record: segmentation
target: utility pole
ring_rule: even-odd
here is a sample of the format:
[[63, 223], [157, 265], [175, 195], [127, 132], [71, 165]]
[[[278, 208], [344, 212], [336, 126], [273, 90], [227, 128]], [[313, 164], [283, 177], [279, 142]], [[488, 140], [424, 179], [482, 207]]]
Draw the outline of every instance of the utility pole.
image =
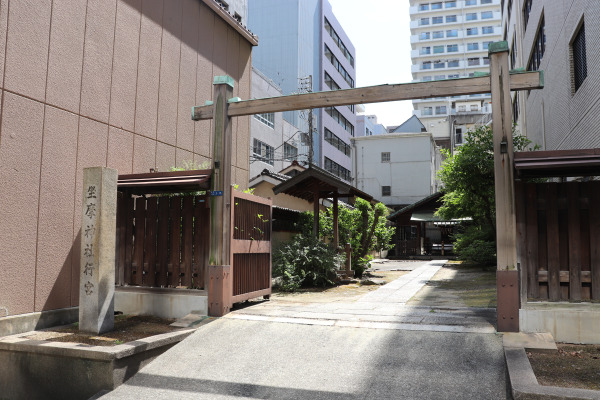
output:
[[[308, 143], [309, 147], [308, 162], [310, 165], [313, 161], [314, 154], [313, 123], [313, 110], [311, 107], [308, 111]], [[299, 78], [299, 85], [298, 90], [299, 94], [308, 93], [312, 93], [313, 89], [312, 82], [312, 75], [307, 75], [309, 76], [303, 78]]]

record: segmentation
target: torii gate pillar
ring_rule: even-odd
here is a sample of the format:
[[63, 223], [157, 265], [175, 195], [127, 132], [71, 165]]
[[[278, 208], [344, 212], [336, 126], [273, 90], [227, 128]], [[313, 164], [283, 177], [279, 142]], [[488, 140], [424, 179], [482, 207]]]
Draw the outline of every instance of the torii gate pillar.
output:
[[510, 78], [508, 59], [508, 45], [506, 41], [491, 43], [489, 50], [491, 63], [490, 64], [491, 93], [493, 108], [492, 114], [493, 132], [496, 220], [497, 260], [497, 330], [501, 332], [519, 332], [519, 315], [520, 301], [519, 278], [516, 247], [516, 222], [514, 188], [514, 158], [512, 134], [512, 105], [510, 91]]

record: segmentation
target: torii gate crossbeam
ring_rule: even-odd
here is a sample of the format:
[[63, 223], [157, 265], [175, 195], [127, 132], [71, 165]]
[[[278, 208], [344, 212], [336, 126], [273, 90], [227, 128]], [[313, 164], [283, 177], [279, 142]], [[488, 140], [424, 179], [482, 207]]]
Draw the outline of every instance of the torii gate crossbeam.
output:
[[[376, 86], [248, 100], [232, 98], [233, 79], [229, 77], [216, 77], [213, 101], [208, 101], [206, 105], [192, 107], [192, 120], [214, 119], [213, 126], [214, 135], [212, 192], [220, 194], [211, 197], [211, 213], [210, 268], [216, 268], [214, 276], [228, 276], [230, 266], [229, 254], [231, 237], [225, 228], [229, 226], [231, 204], [227, 203], [231, 188], [231, 118], [237, 116], [335, 106], [487, 93], [492, 93], [493, 113], [497, 235], [497, 253], [498, 331], [518, 331], [518, 317], [520, 305], [520, 296], [516, 250], [516, 229], [513, 168], [514, 157], [512, 143], [512, 112], [510, 91], [539, 89], [544, 87], [542, 71], [527, 72], [509, 71], [507, 41], [489, 44], [490, 73], [470, 78]], [[209, 302], [219, 302], [220, 310], [229, 310], [226, 297], [211, 299], [211, 295], [226, 296], [223, 286], [214, 290], [213, 285], [223, 285], [224, 279], [218, 282], [209, 282]]]

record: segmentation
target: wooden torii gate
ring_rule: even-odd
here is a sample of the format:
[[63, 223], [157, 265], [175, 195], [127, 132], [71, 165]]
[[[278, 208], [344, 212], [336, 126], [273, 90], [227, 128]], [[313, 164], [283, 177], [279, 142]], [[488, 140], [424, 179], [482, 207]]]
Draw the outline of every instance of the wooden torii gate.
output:
[[[509, 72], [508, 45], [506, 41], [489, 44], [490, 74], [476, 77], [413, 83], [385, 85], [248, 100], [233, 98], [233, 78], [226, 76], [214, 77], [214, 101], [207, 101], [205, 106], [192, 107], [192, 120], [213, 119], [214, 147], [212, 193], [211, 199], [210, 269], [216, 269], [212, 275], [227, 274], [230, 264], [230, 222], [231, 164], [232, 134], [231, 117], [335, 106], [475, 94], [491, 93], [493, 108], [493, 122], [497, 232], [497, 292], [498, 296], [497, 331], [518, 331], [518, 315], [520, 303], [516, 242], [516, 227], [513, 171], [512, 110], [510, 91], [538, 89], [543, 88], [543, 72]], [[210, 281], [209, 286], [209, 302], [212, 293], [223, 293], [222, 288], [210, 287], [222, 283]]]

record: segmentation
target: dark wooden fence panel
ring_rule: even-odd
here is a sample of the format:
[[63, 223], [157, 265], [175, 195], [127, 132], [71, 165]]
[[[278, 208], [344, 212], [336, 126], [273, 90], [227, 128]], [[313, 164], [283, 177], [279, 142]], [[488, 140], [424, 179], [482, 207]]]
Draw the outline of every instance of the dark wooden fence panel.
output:
[[567, 301], [581, 301], [600, 300], [600, 182], [543, 183], [518, 183], [516, 187], [518, 223], [523, 223], [522, 236], [523, 242], [519, 249], [519, 257], [527, 290], [527, 298], [534, 300]]

